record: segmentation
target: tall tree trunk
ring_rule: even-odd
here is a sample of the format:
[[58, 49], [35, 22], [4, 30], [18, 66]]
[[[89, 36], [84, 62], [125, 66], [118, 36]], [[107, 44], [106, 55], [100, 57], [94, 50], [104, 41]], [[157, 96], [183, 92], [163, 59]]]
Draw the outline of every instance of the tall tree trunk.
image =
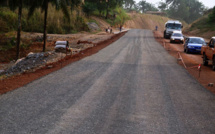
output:
[[45, 9], [44, 20], [44, 37], [43, 35], [44, 39], [43, 37], [44, 42], [43, 47], [43, 51], [44, 53], [46, 49], [46, 45], [47, 33], [47, 22], [48, 8], [48, 0], [45, 0], [45, 7], [46, 5]]
[[20, 55], [20, 45], [21, 31], [21, 24], [22, 10], [22, 4], [23, 0], [19, 0], [19, 4], [18, 15], [18, 23], [17, 38], [17, 43], [16, 48], [17, 46], [16, 55], [16, 60], [18, 60]]
[[108, 19], [109, 11], [109, 0], [107, 0], [107, 10], [105, 19]]

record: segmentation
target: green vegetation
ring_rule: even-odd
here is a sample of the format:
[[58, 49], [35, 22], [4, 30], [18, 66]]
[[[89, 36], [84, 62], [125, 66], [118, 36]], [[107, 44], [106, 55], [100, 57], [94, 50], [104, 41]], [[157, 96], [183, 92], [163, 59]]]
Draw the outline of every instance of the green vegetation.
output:
[[183, 20], [188, 23], [191, 23], [201, 17], [202, 17], [204, 11], [206, 10], [203, 4], [197, 0], [167, 0], [164, 2], [160, 2], [159, 9], [162, 11], [166, 12], [168, 15], [168, 17], [177, 19], [182, 20]]
[[134, 11], [138, 12], [145, 13], [148, 11], [160, 11], [166, 13], [167, 17], [179, 20], [184, 21], [187, 23], [191, 23], [201, 17], [202, 17], [204, 11], [206, 10], [203, 4], [197, 0], [166, 0], [159, 2], [159, 4], [157, 8], [156, 6], [152, 4], [145, 1], [147, 0], [142, 0], [137, 3], [136, 4], [135, 0], [124, 0], [125, 3], [124, 6], [127, 11]]
[[195, 21], [188, 27], [184, 30], [184, 32], [189, 34], [190, 33], [195, 33], [195, 35], [201, 36], [205, 38], [210, 38], [211, 36], [215, 36], [215, 22], [214, 18], [215, 14], [215, 6], [211, 12], [209, 12], [199, 19]]
[[[77, 12], [75, 11], [71, 12], [70, 17], [73, 18], [70, 22], [66, 21], [66, 20], [62, 11], [57, 11], [54, 6], [50, 5], [48, 11], [49, 9], [49, 15], [47, 19], [48, 23], [47, 28], [47, 33], [54, 34], [61, 34], [74, 33], [78, 31], [89, 31], [88, 26], [87, 28], [86, 22], [89, 20], [84, 16], [77, 16]], [[27, 9], [23, 9], [22, 26], [22, 31], [29, 32], [37, 32], [42, 33], [43, 31], [43, 25], [44, 21], [43, 14], [40, 9], [36, 9], [32, 16], [28, 19], [28, 11]], [[4, 33], [17, 30], [17, 17], [18, 19], [17, 11], [14, 12], [7, 8], [3, 7], [1, 8], [0, 9], [0, 33]]]
[[7, 8], [0, 8], [0, 31], [1, 33], [4, 32], [12, 31], [18, 29], [16, 28], [17, 26], [17, 18], [18, 18], [17, 14], [13, 12]]
[[130, 19], [128, 15], [126, 14], [125, 10], [119, 7], [118, 7], [112, 12], [116, 14], [116, 15], [113, 21], [113, 25], [117, 25], [120, 26], [121, 25], [122, 26], [126, 21]]
[[82, 0], [33, 0], [29, 1], [25, 0], [0, 0], [0, 33], [3, 34], [17, 30], [17, 36], [14, 35], [16, 40], [15, 43], [18, 45], [15, 45], [7, 41], [1, 44], [0, 48], [3, 50], [11, 49], [16, 47], [17, 52], [16, 59], [20, 58], [19, 57], [19, 48], [28, 48], [29, 45], [21, 44], [21, 31], [30, 32], [44, 32], [43, 41], [43, 51], [47, 50], [46, 49], [46, 43], [47, 33], [60, 34], [74, 33], [82, 31], [90, 31], [86, 23], [90, 21], [90, 15], [97, 15], [106, 19], [111, 25], [118, 24], [124, 24], [128, 17], [122, 8], [123, 0], [85, 0], [84, 4]]
[[0, 48], [1, 51], [5, 51], [15, 47], [16, 45], [16, 39], [17, 38], [13, 37], [12, 38], [8, 40], [3, 44], [5, 45], [1, 45]]
[[212, 11], [209, 15], [209, 21], [211, 24], [215, 24], [215, 6], [214, 6]]
[[[60, 34], [75, 33], [81, 31], [89, 31], [86, 22], [90, 22], [91, 20], [89, 16], [94, 15], [105, 18], [107, 16], [109, 17], [106, 20], [112, 25], [117, 25], [122, 24], [127, 20], [129, 19], [124, 9], [121, 6], [123, 5], [117, 4], [117, 1], [113, 1], [109, 0], [109, 5], [108, 9], [107, 8], [107, 2], [104, 0], [100, 2], [98, 2], [94, 0], [85, 0], [85, 4], [82, 5], [82, 11], [76, 7], [72, 7], [74, 8], [74, 10], [70, 12], [68, 17], [70, 18], [70, 21], [68, 21], [65, 15], [62, 10], [56, 10], [56, 7], [51, 4], [49, 4], [47, 20], [48, 24], [47, 25], [47, 33], [54, 34]], [[21, 22], [22, 26], [22, 31], [29, 32], [38, 32], [40, 33], [44, 32], [44, 13], [37, 5], [32, 13], [31, 17], [28, 16], [29, 12], [29, 10], [28, 6], [24, 6], [22, 10], [22, 18]], [[0, 33], [6, 33], [11, 31], [15, 31], [17, 30], [18, 22], [17, 20], [18, 16], [18, 10], [13, 11], [11, 10], [6, 6], [2, 7], [0, 7]], [[108, 10], [108, 15], [107, 14], [107, 10]]]
[[158, 11], [158, 8], [154, 7], [156, 6], [152, 4], [147, 2], [144, 0], [142, 0], [137, 3], [133, 0], [124, 0], [124, 6], [127, 11], [133, 11], [140, 12], [144, 13], [148, 11]]

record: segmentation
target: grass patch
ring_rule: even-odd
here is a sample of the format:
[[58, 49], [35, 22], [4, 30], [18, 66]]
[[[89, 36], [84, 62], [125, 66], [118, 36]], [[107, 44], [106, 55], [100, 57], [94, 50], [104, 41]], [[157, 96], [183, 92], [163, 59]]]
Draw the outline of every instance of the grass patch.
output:
[[[76, 11], [70, 12], [70, 22], [66, 19], [62, 11], [60, 9], [58, 12], [54, 6], [50, 4], [49, 7], [48, 11], [47, 26], [47, 33], [54, 34], [63, 34], [76, 33], [80, 31], [89, 31], [89, 30], [86, 24], [87, 20], [85, 16], [84, 15], [78, 16]], [[29, 32], [37, 32], [41, 33], [43, 32], [44, 24], [44, 12], [41, 12], [41, 9], [36, 9], [32, 16], [28, 19], [28, 10], [25, 8], [23, 8], [22, 19], [22, 31]], [[8, 8], [6, 8], [0, 7], [0, 33], [5, 33], [18, 30], [17, 29], [17, 25], [18, 26], [17, 22], [18, 16], [18, 10], [15, 10], [15, 12], [12, 11]]]

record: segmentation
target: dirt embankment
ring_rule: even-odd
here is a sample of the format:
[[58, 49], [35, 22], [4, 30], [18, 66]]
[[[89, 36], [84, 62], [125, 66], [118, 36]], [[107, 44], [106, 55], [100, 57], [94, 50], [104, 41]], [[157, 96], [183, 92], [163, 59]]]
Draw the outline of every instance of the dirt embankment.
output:
[[209, 41], [209, 39], [213, 36], [215, 36], [215, 24], [209, 23], [208, 20], [208, 14], [205, 15], [192, 23], [188, 26], [183, 29], [183, 33], [191, 36], [197, 36], [202, 37], [208, 40], [207, 41]]
[[169, 20], [169, 18], [162, 16], [146, 14], [130, 13], [129, 15], [131, 19], [132, 20], [130, 20], [125, 23], [125, 27], [128, 27], [132, 29], [132, 28], [137, 29], [147, 29], [154, 30], [156, 25], [157, 27], [158, 25], [158, 29], [162, 31], [164, 30], [164, 26], [165, 22]]

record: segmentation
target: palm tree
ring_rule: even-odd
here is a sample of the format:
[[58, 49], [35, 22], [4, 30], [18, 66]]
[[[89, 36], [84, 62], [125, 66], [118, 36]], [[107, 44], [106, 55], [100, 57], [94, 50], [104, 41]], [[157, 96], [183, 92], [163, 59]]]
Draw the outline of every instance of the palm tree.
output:
[[17, 61], [19, 58], [20, 52], [19, 54], [20, 50], [19, 49], [20, 45], [21, 31], [21, 24], [22, 10], [23, 0], [17, 0], [19, 1], [18, 4], [19, 2], [18, 6], [19, 4], [18, 13], [18, 23], [17, 38], [17, 43], [16, 47], [17, 45], [16, 59]]
[[32, 16], [34, 11], [36, 10], [34, 9], [41, 7], [43, 12], [45, 12], [44, 15], [44, 27], [43, 38], [44, 42], [43, 47], [43, 52], [45, 52], [46, 48], [47, 31], [47, 21], [48, 11], [48, 7], [49, 3], [51, 3], [55, 5], [56, 7], [56, 9], [62, 9], [63, 12], [65, 16], [68, 20], [69, 21], [70, 21], [70, 17], [69, 12], [67, 7], [69, 4], [69, 0], [32, 0], [32, 2], [31, 7], [30, 7], [28, 16], [30, 17]]

